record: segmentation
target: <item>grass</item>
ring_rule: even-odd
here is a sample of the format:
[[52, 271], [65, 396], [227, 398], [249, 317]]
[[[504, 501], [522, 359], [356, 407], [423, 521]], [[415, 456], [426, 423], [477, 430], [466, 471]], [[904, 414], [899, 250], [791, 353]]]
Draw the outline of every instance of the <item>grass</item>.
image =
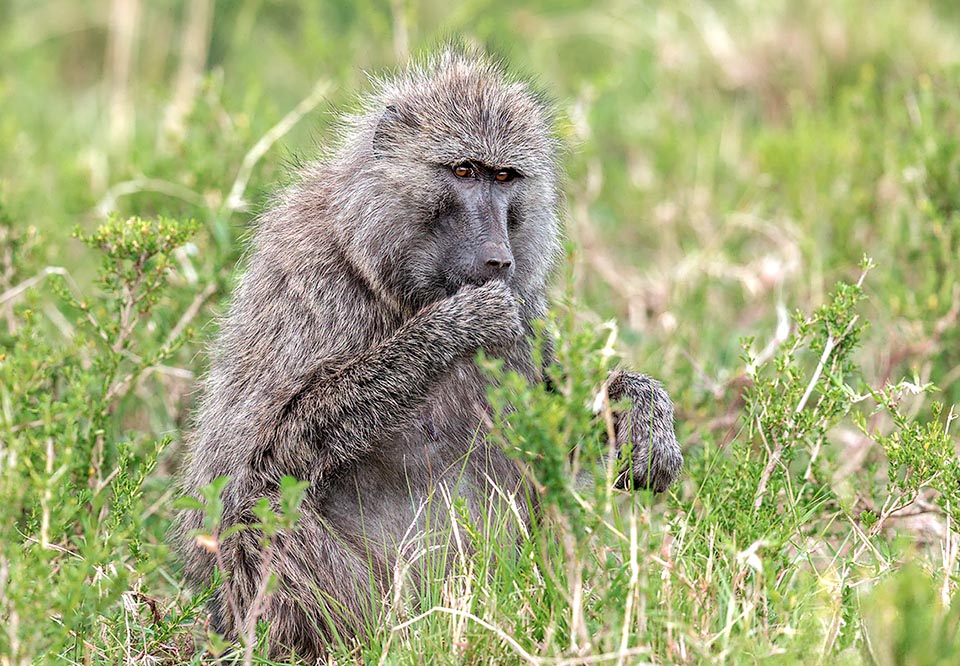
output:
[[[341, 663], [698, 664], [954, 664], [960, 656], [957, 603], [960, 485], [955, 422], [960, 389], [960, 14], [952, 2], [840, 0], [509, 3], [411, 1], [371, 2], [0, 2], [0, 556], [0, 663], [201, 663], [204, 651], [226, 647], [207, 627], [203, 603], [210, 590], [186, 590], [166, 535], [175, 513], [173, 484], [197, 384], [254, 215], [284, 181], [292, 163], [312, 158], [331, 137], [336, 109], [349, 108], [367, 78], [454, 33], [487, 46], [557, 99], [566, 151], [568, 255], [556, 282], [555, 331], [564, 390], [551, 394], [508, 377], [493, 402], [523, 407], [497, 416], [494, 438], [530, 467], [547, 494], [548, 529], [529, 535], [518, 552], [464, 519], [457, 527], [480, 536], [478, 552], [458, 557], [458, 574], [394, 599], [363, 646], [341, 645], [330, 658]], [[660, 378], [675, 398], [687, 465], [681, 482], [661, 497], [582, 489], [571, 480], [589, 456], [567, 460], [566, 445], [599, 446], [586, 405], [607, 368], [620, 361]], [[223, 653], [225, 661], [265, 661], [262, 625], [247, 649]]]

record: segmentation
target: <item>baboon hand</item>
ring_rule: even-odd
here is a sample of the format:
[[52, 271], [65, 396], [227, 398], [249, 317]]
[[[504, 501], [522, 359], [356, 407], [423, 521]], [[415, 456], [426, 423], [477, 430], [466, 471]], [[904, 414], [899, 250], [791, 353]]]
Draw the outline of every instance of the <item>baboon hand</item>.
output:
[[675, 435], [673, 406], [670, 398], [660, 383], [645, 375], [619, 370], [612, 373], [607, 381], [607, 394], [611, 402], [626, 400], [630, 407], [614, 411], [614, 419], [617, 448], [624, 466], [615, 483], [619, 489], [648, 488], [660, 493], [664, 491], [677, 479], [683, 463], [682, 453]]
[[459, 324], [469, 347], [474, 351], [478, 348], [495, 350], [510, 346], [522, 338], [523, 329], [518, 302], [508, 285], [500, 280], [494, 280], [479, 286], [468, 285], [460, 289], [450, 300], [458, 315]]

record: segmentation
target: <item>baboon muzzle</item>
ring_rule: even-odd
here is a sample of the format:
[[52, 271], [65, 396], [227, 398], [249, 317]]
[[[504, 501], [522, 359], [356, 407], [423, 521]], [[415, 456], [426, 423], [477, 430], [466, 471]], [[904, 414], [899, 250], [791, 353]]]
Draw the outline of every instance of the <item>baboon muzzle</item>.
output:
[[509, 247], [506, 243], [489, 241], [482, 244], [478, 253], [476, 270], [479, 276], [484, 282], [494, 279], [506, 279], [512, 274], [514, 258]]

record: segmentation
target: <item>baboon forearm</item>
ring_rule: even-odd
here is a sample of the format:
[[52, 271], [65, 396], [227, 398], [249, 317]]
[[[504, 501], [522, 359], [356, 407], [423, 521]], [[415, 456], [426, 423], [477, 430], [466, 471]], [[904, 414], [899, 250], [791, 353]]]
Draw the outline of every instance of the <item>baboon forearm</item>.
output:
[[302, 390], [287, 403], [280, 418], [279, 439], [297, 442], [297, 446], [281, 446], [282, 449], [316, 451], [315, 469], [307, 470], [313, 475], [322, 475], [354, 461], [384, 435], [408, 425], [412, 417], [433, 392], [436, 381], [458, 360], [471, 353], [477, 347], [447, 307], [434, 307], [426, 310], [408, 321], [390, 337], [338, 368], [319, 367], [308, 379]]

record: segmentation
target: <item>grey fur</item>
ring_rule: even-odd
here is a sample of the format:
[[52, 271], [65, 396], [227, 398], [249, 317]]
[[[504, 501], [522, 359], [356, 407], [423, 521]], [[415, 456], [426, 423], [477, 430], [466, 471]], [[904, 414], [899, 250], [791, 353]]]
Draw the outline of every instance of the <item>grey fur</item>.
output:
[[672, 402], [660, 383], [646, 376], [620, 370], [612, 373], [607, 382], [607, 393], [611, 401], [628, 400], [631, 406], [627, 413], [615, 413], [617, 442], [630, 443], [631, 464], [618, 476], [615, 485], [619, 489], [646, 488], [659, 492], [665, 491], [678, 475], [683, 463], [682, 453], [675, 437], [673, 407]]
[[[533, 380], [540, 380], [527, 340], [532, 320], [545, 316], [547, 279], [559, 252], [557, 147], [548, 108], [523, 84], [483, 57], [449, 51], [379, 83], [361, 111], [346, 121], [338, 150], [327, 159], [309, 166], [260, 221], [244, 275], [225, 318], [188, 447], [183, 490], [190, 495], [219, 475], [232, 476], [224, 494], [224, 526], [255, 522], [251, 509], [259, 497], [276, 497], [278, 480], [286, 473], [311, 482], [298, 530], [279, 536], [272, 565], [279, 581], [265, 608], [274, 654], [292, 650], [309, 659], [321, 655], [330, 639], [360, 637], [375, 618], [398, 561], [419, 545], [444, 538], [443, 519], [429, 516], [439, 488], [464, 499], [472, 515], [483, 516], [499, 496], [528, 492], [519, 469], [499, 450], [485, 443], [486, 379], [472, 360], [482, 348]], [[634, 479], [661, 491], [677, 476], [681, 462], [669, 399], [656, 382], [624, 372], [611, 386], [634, 400], [633, 417]], [[259, 584], [262, 548], [254, 531], [244, 531], [226, 539], [219, 547], [241, 615], [249, 612]], [[502, 220], [498, 231], [451, 196], [474, 196], [449, 175], [450, 166], [463, 162], [511, 168], [523, 176], [506, 188], [485, 180], [478, 209]], [[189, 579], [198, 584], [210, 580], [215, 558], [186, 535], [203, 524], [200, 512], [187, 512], [179, 531]], [[505, 233], [512, 262], [490, 269], [475, 254]], [[221, 588], [212, 606], [217, 627], [232, 637], [240, 630]], [[409, 568], [414, 579], [426, 572], [425, 565]]]

